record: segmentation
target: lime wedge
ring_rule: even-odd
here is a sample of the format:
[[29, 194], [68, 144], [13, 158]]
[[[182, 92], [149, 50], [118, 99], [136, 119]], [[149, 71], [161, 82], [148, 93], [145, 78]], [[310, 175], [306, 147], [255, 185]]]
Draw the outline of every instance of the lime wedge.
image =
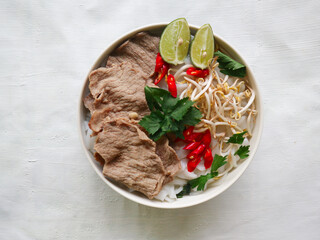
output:
[[160, 39], [159, 50], [162, 58], [167, 62], [171, 64], [175, 65], [183, 63], [188, 53], [190, 40], [190, 31], [189, 26], [185, 18], [179, 18], [169, 23], [163, 32]]
[[193, 64], [195, 66], [199, 68], [204, 69], [208, 67], [208, 63], [211, 58], [212, 60], [214, 53], [214, 38], [212, 29], [210, 25], [209, 24], [205, 24], [197, 31], [193, 41], [192, 42], [190, 52], [190, 57]]

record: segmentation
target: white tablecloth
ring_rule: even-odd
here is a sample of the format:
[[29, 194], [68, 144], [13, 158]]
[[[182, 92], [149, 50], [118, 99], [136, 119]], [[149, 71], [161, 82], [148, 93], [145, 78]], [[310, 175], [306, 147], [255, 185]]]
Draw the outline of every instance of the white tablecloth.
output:
[[[1, 106], [0, 131], [0, 240], [42, 239], [213, 239], [320, 239], [320, 233], [320, 150], [320, 81], [319, 77], [320, 61], [320, 2], [295, 0], [277, 1], [211, 1], [104, 1], [100, 0], [90, 1], [8, 1], [2, 0], [0, 6], [0, 102]], [[209, 202], [190, 208], [175, 210], [160, 210], [139, 205], [124, 198], [105, 185], [91, 167], [80, 144], [77, 128], [77, 110], [80, 91], [87, 72], [101, 52], [114, 40], [131, 29], [147, 24], [172, 20], [185, 15], [190, 24], [201, 25], [210, 22], [214, 31], [236, 47], [252, 67], [261, 90], [265, 112], [264, 131], [259, 149], [252, 163], [239, 181], [224, 193]]]

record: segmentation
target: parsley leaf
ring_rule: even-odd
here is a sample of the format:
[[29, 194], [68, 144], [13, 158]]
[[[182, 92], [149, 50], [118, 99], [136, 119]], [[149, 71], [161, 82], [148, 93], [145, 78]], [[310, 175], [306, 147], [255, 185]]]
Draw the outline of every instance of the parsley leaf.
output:
[[168, 114], [164, 119], [162, 124], [161, 129], [164, 132], [174, 132], [178, 130], [179, 130], [175, 123], [175, 121], [174, 123]]
[[143, 127], [151, 134], [155, 134], [161, 127], [162, 120], [164, 117], [161, 113], [161, 112], [157, 110], [153, 112], [151, 112], [151, 114], [143, 118], [139, 123], [139, 124]]
[[169, 115], [170, 114], [174, 111], [177, 106], [177, 105], [180, 101], [179, 102], [179, 98], [175, 98], [173, 97], [169, 94], [168, 96], [167, 94], [165, 98], [164, 96], [161, 104], [162, 106], [162, 111], [163, 109], [164, 113]]
[[239, 159], [244, 159], [248, 157], [249, 155], [249, 148], [250, 146], [248, 145], [246, 146], [240, 146], [238, 150], [233, 154], [235, 155], [237, 155], [241, 158]]
[[219, 56], [218, 57], [217, 61], [219, 62], [219, 67], [221, 72], [227, 75], [238, 77], [245, 77], [246, 73], [246, 66], [234, 60], [228, 56], [224, 54], [219, 51], [217, 51], [216, 53], [215, 51], [215, 56]]
[[222, 157], [222, 156], [215, 154], [213, 162], [211, 168], [211, 172], [216, 172], [219, 168], [227, 163], [226, 160], [227, 156]]
[[144, 87], [145, 95], [149, 109], [152, 111], [156, 109], [159, 110], [161, 109], [160, 102], [162, 102], [162, 99], [171, 94], [167, 91], [163, 89], [159, 88], [156, 88]]
[[227, 162], [226, 160], [227, 156], [222, 157], [222, 156], [215, 154], [210, 173], [206, 174], [207, 175], [202, 175], [199, 177], [191, 180], [184, 186], [182, 191], [177, 194], [177, 198], [180, 198], [184, 196], [185, 195], [189, 195], [192, 189], [196, 187], [197, 187], [197, 191], [203, 191], [208, 180], [218, 176], [218, 172], [217, 170], [222, 166], [226, 164]]
[[174, 110], [171, 114], [172, 118], [178, 121], [182, 120], [183, 118], [190, 108], [194, 103], [193, 101], [190, 101], [188, 97], [181, 99], [177, 104], [175, 109]]
[[178, 123], [180, 122], [175, 122], [178, 129], [175, 133], [176, 137], [181, 138], [179, 139], [184, 139], [184, 137], [183, 132], [185, 128], [185, 124], [183, 122], [181, 123], [182, 122]]
[[201, 191], [204, 190], [205, 185], [209, 179], [213, 178], [217, 176], [218, 176], [218, 172], [211, 172], [205, 175], [202, 175], [199, 177], [195, 179], [193, 179], [188, 182], [191, 186], [191, 188], [193, 188], [197, 187], [197, 191]]
[[189, 195], [191, 191], [191, 186], [188, 182], [183, 188], [183, 190], [176, 195], [178, 197], [176, 198], [181, 198], [185, 195]]
[[227, 142], [227, 143], [242, 144], [244, 140], [244, 139], [243, 135], [248, 132], [246, 131], [244, 131], [244, 132], [236, 134], [233, 134], [229, 139]]
[[181, 121], [182, 124], [187, 125], [193, 126], [200, 122], [202, 115], [201, 111], [194, 107], [190, 108]]
[[192, 106], [195, 103], [187, 98], [181, 99], [172, 97], [169, 91], [158, 88], [153, 88], [146, 86], [145, 89], [145, 94], [148, 106], [151, 112], [150, 115], [145, 116], [140, 120], [139, 124], [147, 130], [149, 134], [149, 137], [155, 141], [161, 138], [164, 134], [171, 132], [175, 134], [178, 137], [184, 139], [183, 132], [185, 128], [185, 125], [189, 125], [193, 126], [199, 122], [202, 116], [201, 112], [196, 108]]
[[150, 134], [149, 137], [155, 141], [159, 140], [159, 139], [166, 133], [160, 130], [159, 130], [154, 134]]

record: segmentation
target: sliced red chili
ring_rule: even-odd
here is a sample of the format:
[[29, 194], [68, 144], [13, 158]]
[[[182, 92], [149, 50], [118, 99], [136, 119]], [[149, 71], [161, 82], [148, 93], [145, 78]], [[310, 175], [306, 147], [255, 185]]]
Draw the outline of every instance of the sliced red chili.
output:
[[209, 75], [209, 70], [208, 69], [204, 69], [203, 71], [202, 69], [202, 73], [201, 77], [203, 78]]
[[172, 96], [175, 98], [177, 97], [177, 89], [175, 79], [173, 75], [171, 74], [169, 74], [167, 79], [168, 89]]
[[161, 53], [158, 53], [156, 59], [155, 72], [159, 73], [160, 71], [161, 73], [161, 70], [164, 64], [165, 63], [160, 54]]
[[190, 137], [190, 140], [188, 141], [198, 141], [196, 142], [201, 141], [202, 137], [203, 137], [203, 133], [192, 133]]
[[194, 150], [202, 143], [200, 142], [192, 142], [188, 144], [182, 149], [189, 150]]
[[187, 74], [192, 76], [196, 76], [200, 74], [201, 74], [201, 70], [199, 69], [193, 68], [195, 67], [192, 67], [188, 68], [186, 72]]
[[206, 130], [203, 137], [202, 137], [201, 141], [204, 145], [205, 144], [206, 147], [209, 147], [211, 142], [211, 135], [210, 130]]
[[198, 69], [193, 67], [189, 67], [191, 68], [188, 68], [186, 72], [187, 74], [192, 76], [204, 78], [205, 77], [208, 75], [209, 75], [209, 70], [207, 69], [201, 70], [203, 69]]
[[190, 152], [187, 156], [187, 157], [189, 160], [193, 160], [198, 157], [200, 157], [198, 155], [192, 152]]
[[206, 169], [210, 168], [212, 164], [213, 160], [212, 152], [210, 148], [208, 147], [207, 147], [204, 153], [203, 160], [204, 158], [204, 165]]
[[194, 127], [195, 126], [190, 126], [192, 127], [189, 127], [183, 131], [183, 133], [184, 139], [178, 138], [174, 141], [177, 142], [182, 141], [189, 144], [189, 143], [194, 142], [199, 142], [201, 140], [203, 133], [193, 133]]
[[191, 160], [195, 159], [197, 157], [201, 157], [204, 150], [205, 150], [206, 146], [204, 144], [200, 144], [198, 147], [187, 155], [187, 158]]
[[187, 139], [191, 136], [192, 132], [193, 134], [194, 126], [191, 126], [187, 128], [183, 131], [183, 135], [185, 139]]
[[212, 151], [209, 146], [210, 146], [211, 142], [211, 134], [209, 129], [202, 133], [194, 133], [194, 127], [188, 127], [183, 133], [183, 134], [185, 138], [184, 142], [189, 143], [183, 149], [190, 150], [192, 151], [187, 155], [187, 159], [189, 159], [188, 166], [188, 171], [192, 172], [199, 163], [201, 159], [202, 156], [204, 160], [204, 165], [207, 170], [212, 164], [213, 160]]
[[158, 76], [155, 80], [154, 84], [157, 85], [163, 78], [168, 72], [169, 66], [169, 64], [165, 63], [164, 64], [162, 67], [160, 72], [158, 72]]
[[168, 72], [170, 65], [163, 60], [160, 54], [161, 53], [158, 53], [156, 58], [155, 73], [158, 73], [158, 75], [154, 82], [155, 85], [157, 85], [163, 78]]
[[191, 67], [187, 69], [186, 73], [189, 75], [194, 75], [195, 73], [193, 72], [197, 70], [197, 69], [193, 67]]
[[188, 171], [190, 172], [194, 171], [194, 170], [200, 162], [201, 161], [201, 157], [197, 157], [194, 159], [189, 161], [187, 165]]
[[187, 143], [196, 142], [202, 141], [201, 140], [203, 136], [203, 133], [193, 133], [194, 127], [192, 127], [194, 126], [190, 127], [183, 132], [184, 138], [186, 139], [182, 140]]

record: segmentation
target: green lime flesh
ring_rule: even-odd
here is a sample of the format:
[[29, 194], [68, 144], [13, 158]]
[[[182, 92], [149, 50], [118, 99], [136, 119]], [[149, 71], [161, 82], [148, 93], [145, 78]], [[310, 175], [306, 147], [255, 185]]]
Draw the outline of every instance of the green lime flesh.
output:
[[160, 54], [164, 61], [174, 65], [182, 64], [188, 53], [190, 41], [190, 31], [188, 23], [185, 18], [179, 18], [169, 23], [163, 32], [161, 36], [159, 47]]
[[192, 42], [190, 50], [190, 57], [193, 64], [195, 66], [199, 68], [204, 69], [208, 67], [209, 61], [213, 58], [214, 52], [214, 37], [212, 29], [210, 25], [209, 24], [205, 24], [197, 31], [195, 36]]

